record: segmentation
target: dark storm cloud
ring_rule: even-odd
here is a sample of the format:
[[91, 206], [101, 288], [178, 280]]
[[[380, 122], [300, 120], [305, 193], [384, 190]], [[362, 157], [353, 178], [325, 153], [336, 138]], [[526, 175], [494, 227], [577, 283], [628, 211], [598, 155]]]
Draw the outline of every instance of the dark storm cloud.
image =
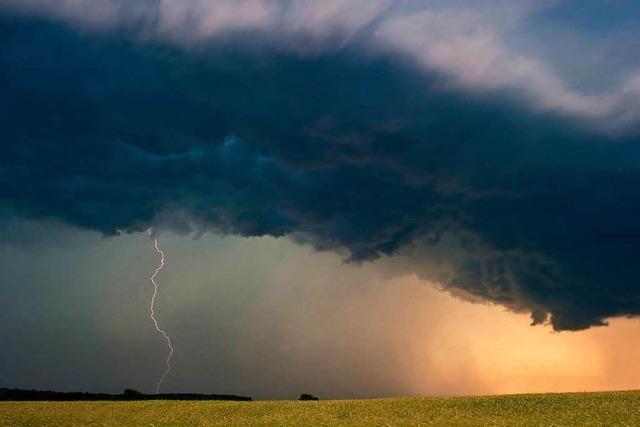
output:
[[0, 119], [2, 154], [0, 158], [0, 201], [4, 212], [36, 219], [52, 218], [110, 235], [122, 231], [140, 231], [155, 222], [178, 229], [212, 229], [246, 236], [289, 235], [328, 250], [348, 250], [352, 260], [368, 260], [409, 251], [426, 254], [410, 268], [433, 280], [421, 266], [431, 255], [451, 267], [453, 274], [437, 278], [444, 287], [502, 304], [516, 311], [531, 311], [535, 324], [550, 320], [557, 330], [574, 330], [602, 324], [607, 317], [640, 314], [640, 259], [637, 249], [640, 238], [640, 141], [634, 135], [614, 138], [591, 133], [578, 119], [530, 111], [523, 98], [505, 91], [471, 95], [451, 89], [446, 76], [416, 68], [406, 57], [368, 55], [359, 50], [357, 42], [341, 50], [302, 56], [249, 47], [252, 35], [187, 52], [152, 43], [132, 43], [126, 36], [78, 34], [59, 25], [5, 15], [0, 21]]

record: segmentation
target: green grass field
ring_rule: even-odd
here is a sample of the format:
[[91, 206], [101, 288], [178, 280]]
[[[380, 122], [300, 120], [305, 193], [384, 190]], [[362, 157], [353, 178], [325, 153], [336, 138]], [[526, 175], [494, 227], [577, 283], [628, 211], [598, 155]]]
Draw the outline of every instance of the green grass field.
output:
[[0, 425], [41, 426], [127, 425], [148, 426], [207, 425], [432, 425], [533, 426], [596, 425], [603, 426], [626, 425], [640, 426], [640, 392], [616, 392], [612, 393], [591, 393], [501, 396], [489, 397], [415, 398], [306, 402], [286, 401], [238, 402], [191, 402], [169, 401], [127, 402], [0, 402]]

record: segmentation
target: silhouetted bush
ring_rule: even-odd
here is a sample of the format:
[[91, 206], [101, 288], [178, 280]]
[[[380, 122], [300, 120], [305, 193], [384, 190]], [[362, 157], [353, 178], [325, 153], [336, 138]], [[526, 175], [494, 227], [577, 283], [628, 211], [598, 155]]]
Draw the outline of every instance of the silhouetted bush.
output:
[[128, 388], [126, 388], [123, 393], [123, 397], [124, 396], [127, 398], [138, 398], [142, 396], [142, 393], [136, 390]]
[[301, 401], [319, 401], [320, 399], [310, 394], [305, 394], [307, 393], [303, 394], [299, 397], [300, 402]]

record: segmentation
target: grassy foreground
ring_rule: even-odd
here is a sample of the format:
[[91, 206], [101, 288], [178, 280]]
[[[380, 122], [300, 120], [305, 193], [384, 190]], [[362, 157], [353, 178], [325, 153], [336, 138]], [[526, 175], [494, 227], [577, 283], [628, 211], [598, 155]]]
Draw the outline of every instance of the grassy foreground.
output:
[[640, 425], [640, 392], [616, 392], [612, 393], [591, 393], [439, 398], [414, 398], [307, 402], [287, 401], [241, 402], [191, 402], [169, 401], [127, 402], [0, 402], [0, 425], [41, 426], [128, 425], [151, 426], [172, 425], [419, 425], [475, 425], [490, 426], [538, 425], [542, 426], [587, 425], [611, 426], [618, 425]]

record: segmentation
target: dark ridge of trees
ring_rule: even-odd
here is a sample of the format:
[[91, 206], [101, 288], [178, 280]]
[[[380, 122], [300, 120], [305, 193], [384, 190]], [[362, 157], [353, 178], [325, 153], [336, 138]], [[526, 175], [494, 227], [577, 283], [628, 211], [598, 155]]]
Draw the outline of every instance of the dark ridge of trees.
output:
[[250, 397], [230, 395], [182, 393], [168, 394], [144, 394], [132, 389], [125, 389], [122, 394], [91, 393], [83, 392], [62, 392], [0, 388], [0, 401], [132, 401], [155, 400], [184, 400], [199, 401], [213, 400], [236, 401], [252, 401]]
[[299, 398], [300, 401], [317, 401], [321, 400], [317, 397], [310, 394], [304, 393], [305, 394], [301, 394]]

